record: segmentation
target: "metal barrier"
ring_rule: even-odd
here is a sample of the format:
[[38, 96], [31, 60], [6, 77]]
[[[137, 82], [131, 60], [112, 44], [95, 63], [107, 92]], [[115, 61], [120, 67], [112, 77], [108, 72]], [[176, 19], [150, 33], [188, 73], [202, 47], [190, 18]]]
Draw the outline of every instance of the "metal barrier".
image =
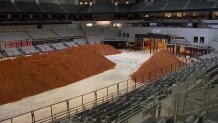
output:
[[[26, 123], [33, 122], [31, 123], [46, 122], [51, 122], [63, 117], [73, 116], [73, 115], [88, 109], [90, 109], [107, 101], [116, 99], [122, 95], [123, 94], [127, 93], [155, 80], [168, 74], [180, 69], [183, 65], [181, 63], [183, 62], [178, 62], [154, 71], [152, 72], [147, 73], [143, 73], [142, 76], [134, 77], [134, 81], [131, 79], [117, 83], [101, 89], [91, 92], [72, 98], [44, 107], [15, 116], [10, 118], [2, 119], [1, 118], [0, 123], [14, 123], [19, 122]], [[149, 80], [145, 79], [145, 76], [149, 76]]]

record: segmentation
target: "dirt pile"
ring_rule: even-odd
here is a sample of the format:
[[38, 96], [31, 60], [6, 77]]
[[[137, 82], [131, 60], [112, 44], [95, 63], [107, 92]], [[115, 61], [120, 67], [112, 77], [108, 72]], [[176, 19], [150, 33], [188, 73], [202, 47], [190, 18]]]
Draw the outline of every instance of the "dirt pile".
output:
[[139, 69], [132, 75], [132, 79], [137, 82], [144, 82], [148, 80], [152, 79], [156, 77], [160, 77], [165, 75], [170, 72], [174, 71], [180, 67], [182, 67], [184, 64], [185, 63], [181, 61], [175, 56], [170, 52], [166, 50], [161, 50], [161, 51], [154, 54], [147, 61], [143, 63]]
[[21, 99], [25, 97], [35, 95], [45, 91], [70, 84], [77, 81], [102, 72], [106, 70], [111, 69], [116, 65], [101, 54], [105, 54], [112, 53], [107, 50], [108, 52], [103, 52], [97, 51], [98, 47], [102, 47], [106, 49], [109, 47], [110, 50], [112, 48], [108, 46], [102, 45], [98, 45], [97, 48], [94, 46], [82, 46], [70, 48], [63, 51], [57, 51], [46, 54], [39, 55], [37, 54], [30, 57], [20, 57], [14, 60], [7, 60], [0, 62], [0, 104], [3, 104]]
[[95, 49], [95, 50], [103, 55], [108, 55], [119, 54], [122, 52], [116, 49], [110, 45], [105, 45], [97, 44], [93, 46], [89, 45], [86, 45], [89, 47]]

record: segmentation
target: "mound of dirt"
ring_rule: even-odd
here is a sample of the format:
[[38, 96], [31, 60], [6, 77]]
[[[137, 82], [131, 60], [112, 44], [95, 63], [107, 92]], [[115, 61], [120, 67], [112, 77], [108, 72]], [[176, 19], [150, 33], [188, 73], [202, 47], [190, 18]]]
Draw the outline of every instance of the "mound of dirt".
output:
[[108, 55], [119, 54], [122, 52], [116, 49], [110, 45], [105, 45], [97, 44], [93, 46], [89, 45], [86, 46], [93, 48], [94, 50], [95, 48], [95, 50], [103, 55]]
[[174, 71], [180, 67], [182, 67], [184, 64], [185, 63], [181, 61], [175, 56], [170, 52], [166, 50], [161, 50], [161, 51], [154, 54], [147, 61], [143, 63], [139, 69], [132, 75], [132, 79], [137, 82], [143, 82], [147, 81], [156, 77], [160, 77], [165, 75], [170, 72]]
[[[45, 91], [49, 90], [70, 84], [82, 79], [92, 76], [107, 70], [115, 67], [115, 63], [110, 61], [101, 54], [108, 54], [115, 53], [115, 50], [109, 46], [105, 45], [98, 45], [96, 46], [82, 46], [70, 48], [63, 51], [57, 51], [46, 54], [39, 55], [37, 54], [30, 57], [20, 57], [14, 60], [7, 60], [0, 62], [0, 104], [3, 104], [19, 100], [25, 97], [35, 95]], [[97, 49], [100, 47], [100, 50]]]

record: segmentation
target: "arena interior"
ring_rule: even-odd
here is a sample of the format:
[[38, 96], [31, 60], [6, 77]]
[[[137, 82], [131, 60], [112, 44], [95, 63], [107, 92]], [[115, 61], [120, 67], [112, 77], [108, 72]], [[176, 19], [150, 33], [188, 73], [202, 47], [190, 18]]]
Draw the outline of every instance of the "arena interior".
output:
[[0, 0], [0, 123], [218, 123], [218, 4], [218, 0]]

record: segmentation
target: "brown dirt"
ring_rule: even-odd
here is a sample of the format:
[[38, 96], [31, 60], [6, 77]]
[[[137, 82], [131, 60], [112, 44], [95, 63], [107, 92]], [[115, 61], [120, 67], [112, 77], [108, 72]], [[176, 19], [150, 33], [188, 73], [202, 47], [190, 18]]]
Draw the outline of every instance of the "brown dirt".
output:
[[101, 54], [109, 54], [120, 53], [112, 47], [105, 45], [90, 46], [82, 46], [70, 48], [63, 51], [56, 51], [46, 54], [40, 55], [36, 54], [30, 57], [20, 57], [14, 60], [7, 60], [0, 62], [0, 104], [3, 104], [19, 100], [25, 97], [35, 95], [45, 91], [49, 90], [63, 86], [73, 83], [77, 81], [102, 72], [106, 70], [114, 68], [115, 64], [107, 59]]
[[141, 65], [141, 67], [132, 75], [132, 79], [137, 82], [143, 82], [147, 81], [156, 77], [160, 77], [165, 75], [170, 72], [174, 71], [179, 68], [183, 66], [184, 64], [185, 63], [181, 61], [175, 56], [170, 52], [166, 50], [161, 50], [161, 51], [154, 54], [153, 55], [153, 56]]
[[122, 52], [116, 49], [110, 45], [105, 45], [107, 44], [103, 45], [101, 44], [97, 44], [93, 46], [91, 45], [89, 45], [90, 47], [96, 50], [103, 55], [108, 55], [119, 54]]

